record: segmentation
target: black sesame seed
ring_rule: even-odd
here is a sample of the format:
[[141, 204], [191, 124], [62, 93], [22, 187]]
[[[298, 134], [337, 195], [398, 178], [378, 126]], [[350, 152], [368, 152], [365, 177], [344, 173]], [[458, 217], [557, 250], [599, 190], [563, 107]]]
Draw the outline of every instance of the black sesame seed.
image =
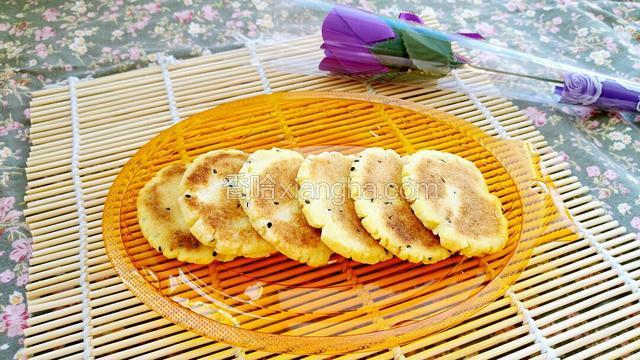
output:
[[354, 171], [355, 169], [355, 167], [351, 167], [350, 170], [350, 171]]
[[272, 223], [270, 222], [267, 223], [267, 228], [271, 228], [272, 227]]
[[354, 162], [359, 162], [359, 159], [355, 159]]
[[275, 205], [279, 205], [279, 202], [275, 201], [274, 204]]
[[444, 179], [441, 177], [440, 178], [443, 183], [446, 183]]
[[213, 257], [217, 256], [217, 252], [215, 251], [213, 251], [212, 256], [215, 256]]
[[162, 250], [161, 246], [159, 246], [158, 251], [161, 252], [162, 252]]
[[342, 213], [343, 211], [344, 210], [340, 209], [339, 212]]
[[388, 219], [391, 219], [392, 218], [391, 214], [389, 217], [388, 215]]
[[329, 209], [326, 210], [331, 211], [330, 207]]
[[235, 208], [240, 208], [241, 204], [240, 206], [240, 203], [237, 203], [237, 207]]
[[167, 211], [170, 211], [170, 208], [166, 208]]
[[431, 261], [432, 259], [432, 257], [428, 257], [428, 260]]
[[382, 160], [378, 160], [378, 163], [382, 163]]
[[411, 249], [411, 245], [410, 245], [405, 246], [409, 249], [410, 247]]
[[385, 202], [385, 205], [389, 205], [392, 203], [390, 202]]
[[375, 199], [371, 198], [370, 201], [373, 202], [374, 200]]
[[310, 204], [310, 200], [305, 200], [305, 204]]
[[446, 163], [446, 161], [442, 159], [440, 159], [441, 162]]
[[187, 198], [191, 198], [191, 195], [189, 194], [185, 194], [186, 199]]
[[215, 169], [213, 169], [213, 173], [216, 174], [217, 174], [217, 170]]

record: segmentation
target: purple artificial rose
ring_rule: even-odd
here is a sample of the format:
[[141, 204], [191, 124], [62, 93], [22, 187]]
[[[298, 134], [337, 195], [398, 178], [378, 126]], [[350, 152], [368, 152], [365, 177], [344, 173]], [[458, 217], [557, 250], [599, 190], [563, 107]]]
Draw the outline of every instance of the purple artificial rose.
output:
[[579, 105], [590, 105], [596, 102], [602, 94], [602, 83], [596, 77], [578, 73], [567, 73], [564, 77], [564, 86], [561, 94], [563, 102]]
[[[370, 76], [388, 73], [393, 68], [399, 68], [404, 70], [424, 61], [420, 59], [412, 60], [410, 53], [423, 56], [432, 53], [447, 68], [456, 67], [468, 61], [456, 54], [452, 54], [456, 61], [452, 61], [450, 44], [446, 38], [431, 35], [427, 29], [422, 29], [414, 24], [424, 25], [422, 19], [416, 14], [404, 12], [399, 15], [399, 19], [412, 23], [408, 25], [364, 11], [336, 4], [328, 13], [323, 22], [321, 31], [323, 40], [322, 48], [325, 56], [319, 64], [319, 70], [352, 75], [363, 75]], [[399, 38], [395, 31], [409, 32], [420, 40], [414, 40], [412, 44], [416, 49], [406, 49], [404, 40], [399, 44], [385, 45], [382, 43]], [[465, 33], [464, 36], [476, 39], [483, 39], [479, 34]], [[381, 52], [376, 52], [376, 46], [383, 44]], [[389, 50], [397, 52], [392, 55], [387, 54]], [[418, 30], [408, 31], [413, 27]], [[429, 46], [431, 42], [435, 43]]]
[[391, 27], [374, 14], [342, 6], [335, 6], [328, 14], [322, 24], [323, 49], [325, 53], [325, 57], [319, 65], [319, 70], [356, 75], [372, 75], [385, 73], [390, 70], [381, 63], [370, 50], [371, 44], [395, 38], [396, 36]]
[[556, 86], [555, 93], [561, 97], [560, 101], [564, 103], [579, 105], [587, 105], [606, 110], [610, 110], [633, 111], [640, 112], [640, 87], [632, 83], [610, 79], [601, 80], [589, 75], [577, 73], [566, 73], [564, 76], [564, 82], [563, 86]]

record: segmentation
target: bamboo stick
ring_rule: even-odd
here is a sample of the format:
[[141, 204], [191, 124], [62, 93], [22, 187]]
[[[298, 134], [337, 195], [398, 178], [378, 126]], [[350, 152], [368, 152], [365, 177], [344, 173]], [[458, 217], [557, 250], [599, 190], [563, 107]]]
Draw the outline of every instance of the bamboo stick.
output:
[[28, 322], [29, 327], [53, 321], [66, 316], [80, 313], [81, 309], [81, 305], [79, 304], [77, 305], [71, 306], [63, 308], [48, 312], [45, 314], [39, 315], [31, 314], [27, 322]]
[[[82, 352], [81, 354], [83, 348], [82, 343], [76, 343], [72, 345], [66, 345], [56, 350], [46, 350], [41, 354], [36, 356], [32, 356], [31, 359], [36, 360], [45, 360], [58, 357], [65, 356], [72, 356], [69, 354], [74, 354], [72, 359], [82, 359]], [[30, 350], [26, 348], [26, 355], [30, 355]], [[56, 346], [56, 344], [51, 344], [48, 346]]]
[[[623, 333], [612, 338], [608, 338], [606, 342], [599, 343], [567, 358], [573, 360], [594, 356], [600, 353], [604, 353], [597, 359], [612, 358], [629, 358], [628, 354], [634, 352], [640, 347], [640, 343], [637, 339], [640, 335], [639, 333], [640, 329], [637, 327], [629, 329]], [[614, 346], [618, 346], [624, 343], [628, 343], [625, 345], [617, 348], [613, 348]]]

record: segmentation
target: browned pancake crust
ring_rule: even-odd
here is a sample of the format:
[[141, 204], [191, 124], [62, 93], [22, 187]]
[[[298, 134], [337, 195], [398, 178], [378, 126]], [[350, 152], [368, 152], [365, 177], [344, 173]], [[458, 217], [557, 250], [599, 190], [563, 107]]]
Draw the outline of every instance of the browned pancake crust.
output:
[[138, 196], [137, 202], [138, 218], [142, 233], [154, 248], [169, 258], [176, 258], [182, 261], [204, 264], [212, 262], [217, 256], [213, 248], [202, 245], [189, 231], [184, 220], [178, 201], [178, 187], [187, 165], [178, 163], [169, 165], [163, 169], [143, 187]]
[[[453, 251], [458, 251], [467, 256], [478, 256], [497, 251], [503, 247], [507, 239], [507, 222], [502, 212], [500, 201], [490, 193], [480, 171], [470, 162], [456, 155], [428, 150], [414, 154], [404, 170], [404, 183], [417, 190], [417, 196], [409, 196], [414, 211], [424, 224], [439, 234], [443, 245]], [[417, 183], [432, 185], [430, 186], [416, 186]]]
[[352, 183], [352, 195], [354, 199], [358, 215], [363, 218], [362, 222], [364, 226], [374, 238], [379, 239], [381, 245], [401, 259], [415, 262], [432, 263], [448, 257], [450, 253], [440, 245], [438, 237], [425, 227], [419, 219], [415, 217], [410, 205], [402, 195], [401, 191], [402, 169], [403, 161], [394, 151], [377, 148], [373, 148], [363, 151], [354, 161], [351, 179]]
[[[227, 197], [223, 197], [219, 199], [218, 206], [214, 207], [206, 206], [199, 202], [195, 194], [189, 194], [190, 198], [185, 198], [184, 203], [191, 209], [198, 212], [204, 219], [207, 225], [216, 229], [216, 237], [224, 237], [233, 235], [234, 229], [229, 227], [228, 219], [239, 216], [244, 216], [244, 212], [240, 209], [238, 200]], [[202, 187], [207, 185], [210, 173], [216, 164], [220, 168], [227, 169], [225, 174], [220, 173], [221, 176], [232, 175], [237, 174], [248, 155], [241, 152], [236, 152], [232, 154], [221, 152], [206, 158], [205, 162], [201, 164], [183, 180], [183, 188], [192, 189]]]
[[241, 202], [243, 209], [249, 217], [254, 228], [273, 246], [279, 251], [290, 258], [315, 266], [327, 263], [331, 252], [320, 240], [320, 231], [310, 226], [305, 219], [298, 201], [298, 186], [296, 182], [297, 171], [303, 159], [301, 155], [289, 150], [274, 149], [270, 150], [261, 150], [251, 155], [243, 167], [240, 173], [252, 179], [252, 188], [245, 188], [245, 200]]
[[349, 179], [353, 158], [336, 152], [327, 152], [317, 155], [309, 155], [303, 162], [298, 173], [297, 180], [301, 188], [299, 199], [305, 216], [310, 225], [322, 229], [321, 239], [330, 249], [343, 256], [360, 262], [372, 264], [389, 259], [391, 255], [364, 229], [356, 213], [354, 204], [349, 194]]
[[218, 253], [231, 256], [261, 257], [269, 255], [273, 249], [253, 228], [241, 207], [236, 189], [232, 187], [237, 180], [237, 175], [248, 156], [245, 152], [235, 150], [216, 150], [199, 156], [188, 168], [180, 186], [182, 194], [180, 202], [186, 216], [186, 220], [192, 234], [204, 245], [213, 246]]

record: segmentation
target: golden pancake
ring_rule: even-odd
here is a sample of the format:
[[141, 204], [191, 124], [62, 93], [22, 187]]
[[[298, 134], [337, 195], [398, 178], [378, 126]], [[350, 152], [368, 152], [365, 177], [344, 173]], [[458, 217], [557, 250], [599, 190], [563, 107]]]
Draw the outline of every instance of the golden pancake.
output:
[[481, 173], [472, 162], [452, 154], [429, 150], [424, 150], [411, 155], [403, 168], [403, 188], [414, 212], [424, 225], [439, 235], [441, 245], [452, 251], [458, 251], [465, 256], [480, 256], [496, 252], [505, 246], [508, 236], [507, 221], [503, 213], [500, 200], [490, 193]]
[[399, 155], [392, 150], [386, 150], [379, 148], [370, 148], [361, 152], [352, 163], [350, 180], [351, 184], [351, 196], [355, 203], [356, 214], [361, 217], [364, 228], [388, 250], [401, 259], [416, 263], [433, 263], [450, 257], [450, 251], [441, 246], [437, 237], [431, 231], [424, 227], [420, 220], [414, 215], [409, 203], [402, 195], [401, 188], [402, 167], [403, 163]]
[[187, 165], [178, 163], [167, 166], [160, 171], [140, 190], [137, 200], [137, 212], [139, 224], [143, 234], [150, 244], [167, 258], [174, 258], [181, 261], [199, 264], [207, 264], [215, 260], [229, 260], [233, 258], [217, 256], [214, 248], [203, 245], [190, 233], [178, 202], [179, 193], [179, 185]]
[[332, 250], [344, 257], [363, 263], [374, 264], [391, 258], [391, 254], [374, 239], [363, 227], [355, 211], [354, 205], [350, 197], [348, 185], [351, 165], [354, 157], [345, 155], [335, 152], [325, 152], [318, 155], [309, 155], [303, 161], [298, 172], [297, 181], [300, 186], [299, 198], [303, 214], [311, 226], [321, 229], [321, 241]]
[[296, 176], [303, 159], [302, 155], [294, 151], [274, 148], [270, 150], [260, 150], [250, 155], [240, 171], [240, 178], [249, 180], [239, 184], [243, 190], [243, 196], [242, 207], [249, 218], [255, 230], [277, 250], [290, 258], [312, 266], [319, 266], [327, 263], [332, 252], [320, 239], [320, 231], [310, 226], [305, 219], [298, 201], [298, 187], [296, 181]]
[[248, 156], [245, 152], [235, 150], [215, 150], [199, 156], [188, 166], [180, 184], [180, 191], [179, 202], [184, 215], [186, 224], [191, 232], [203, 245], [214, 247], [218, 254], [231, 256], [260, 257], [267, 256], [274, 251], [273, 247], [260, 236], [253, 228], [248, 218], [240, 207], [239, 189], [233, 187], [233, 183], [236, 179], [239, 171]]

